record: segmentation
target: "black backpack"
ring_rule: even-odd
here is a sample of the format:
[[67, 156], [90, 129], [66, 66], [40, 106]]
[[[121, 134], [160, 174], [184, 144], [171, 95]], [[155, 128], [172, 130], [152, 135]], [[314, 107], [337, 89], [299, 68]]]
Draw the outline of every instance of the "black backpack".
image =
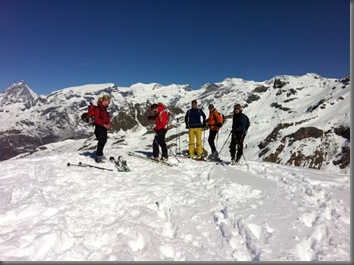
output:
[[247, 132], [249, 127], [250, 127], [250, 121], [248, 116], [244, 114], [243, 114], [246, 118], [246, 125], [245, 132]]

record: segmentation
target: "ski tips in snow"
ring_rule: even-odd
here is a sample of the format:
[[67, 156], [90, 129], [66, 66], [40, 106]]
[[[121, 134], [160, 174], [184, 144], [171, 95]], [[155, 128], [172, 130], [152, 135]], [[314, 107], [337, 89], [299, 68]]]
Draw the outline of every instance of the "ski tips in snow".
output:
[[115, 165], [116, 169], [120, 172], [127, 172], [131, 171], [128, 165], [127, 164], [126, 160], [122, 157], [124, 156], [119, 156], [117, 159], [117, 161], [114, 157], [110, 157], [110, 159], [109, 160]]

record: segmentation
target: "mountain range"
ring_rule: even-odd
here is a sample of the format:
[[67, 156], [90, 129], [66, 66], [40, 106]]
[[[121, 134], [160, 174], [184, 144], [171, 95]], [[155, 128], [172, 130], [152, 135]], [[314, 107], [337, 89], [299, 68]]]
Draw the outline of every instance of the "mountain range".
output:
[[[98, 97], [108, 93], [111, 97], [111, 103], [108, 110], [112, 121], [112, 126], [108, 136], [114, 139], [117, 146], [126, 144], [125, 139], [133, 135], [139, 141], [138, 146], [145, 150], [150, 150], [153, 137], [152, 126], [147, 117], [152, 103], [163, 102], [175, 118], [175, 126], [167, 134], [167, 143], [171, 152], [188, 148], [188, 135], [184, 122], [184, 116], [194, 99], [198, 101], [198, 105], [208, 116], [208, 106], [211, 102], [226, 117], [226, 121], [221, 129], [217, 138], [217, 148], [222, 158], [230, 159], [228, 147], [232, 120], [233, 106], [237, 103], [242, 105], [244, 113], [249, 117], [251, 125], [245, 139], [244, 160], [262, 161], [334, 172], [348, 173], [350, 169], [350, 76], [336, 79], [322, 77], [316, 74], [310, 73], [302, 76], [280, 75], [263, 82], [248, 81], [238, 78], [227, 78], [221, 82], [204, 84], [200, 89], [194, 90], [188, 85], [180, 85], [172, 84], [167, 86], [156, 83], [146, 84], [138, 83], [128, 87], [120, 87], [112, 83], [100, 84], [91, 84], [58, 90], [46, 95], [38, 95], [23, 81], [14, 84], [0, 94], [0, 111], [1, 115], [0, 132], [0, 142], [2, 149], [0, 160], [5, 160], [17, 156], [22, 157], [34, 152], [45, 149], [46, 144], [71, 139], [87, 139], [85, 148], [95, 149], [96, 142], [93, 133], [94, 128], [81, 120], [81, 115], [86, 111], [90, 102], [96, 104]], [[207, 140], [209, 133], [206, 129], [203, 133], [203, 141], [205, 152], [211, 152]]]

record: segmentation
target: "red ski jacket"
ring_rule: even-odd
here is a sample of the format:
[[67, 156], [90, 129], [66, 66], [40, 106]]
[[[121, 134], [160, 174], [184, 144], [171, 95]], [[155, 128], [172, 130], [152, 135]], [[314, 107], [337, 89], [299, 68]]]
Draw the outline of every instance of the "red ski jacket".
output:
[[111, 123], [110, 120], [107, 110], [107, 107], [106, 107], [101, 104], [99, 104], [97, 108], [96, 106], [95, 113], [95, 124], [103, 127], [104, 124], [108, 124], [107, 125]]
[[165, 111], [165, 106], [161, 103], [159, 103], [158, 106], [158, 112], [155, 116], [155, 123], [156, 125], [154, 129], [157, 131], [163, 129], [167, 130], [168, 128], [167, 129], [168, 118], [168, 114], [166, 110]]

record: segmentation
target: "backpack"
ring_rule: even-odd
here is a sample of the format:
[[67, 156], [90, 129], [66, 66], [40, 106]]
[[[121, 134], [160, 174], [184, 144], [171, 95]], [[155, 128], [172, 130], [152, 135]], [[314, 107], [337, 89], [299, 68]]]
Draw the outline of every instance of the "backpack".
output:
[[98, 107], [94, 105], [90, 102], [90, 105], [88, 107], [88, 111], [86, 112], [81, 115], [81, 119], [86, 123], [90, 124], [91, 125], [95, 125], [95, 109]]
[[176, 118], [175, 120], [175, 115], [173, 113], [166, 109], [165, 109], [159, 113], [159, 117], [161, 120], [161, 116], [163, 112], [166, 112], [167, 114], [167, 129], [171, 129], [174, 125]]
[[217, 111], [217, 112], [221, 118], [221, 125], [218, 127], [221, 128], [225, 122], [225, 115], [224, 114]]
[[249, 127], [250, 127], [250, 121], [248, 116], [244, 114], [243, 114], [246, 118], [246, 125], [245, 132], [247, 132]]

